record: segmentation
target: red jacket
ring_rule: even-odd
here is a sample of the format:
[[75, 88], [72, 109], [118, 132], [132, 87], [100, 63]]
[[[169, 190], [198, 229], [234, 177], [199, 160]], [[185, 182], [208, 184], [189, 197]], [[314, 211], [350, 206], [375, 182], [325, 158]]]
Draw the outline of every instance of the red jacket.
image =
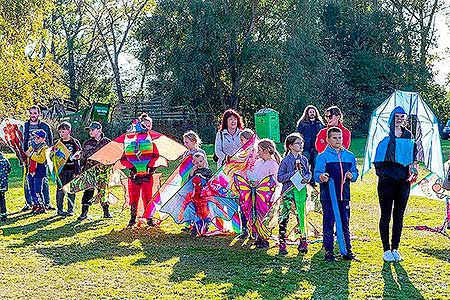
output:
[[[324, 151], [327, 145], [326, 139], [327, 139], [327, 129], [331, 127], [327, 126], [319, 131], [316, 138], [315, 145], [316, 150], [320, 153]], [[342, 139], [342, 143], [344, 147], [348, 150], [350, 146], [351, 140], [351, 133], [348, 129], [343, 126], [341, 122], [340, 122], [337, 127], [341, 129], [343, 134]]]

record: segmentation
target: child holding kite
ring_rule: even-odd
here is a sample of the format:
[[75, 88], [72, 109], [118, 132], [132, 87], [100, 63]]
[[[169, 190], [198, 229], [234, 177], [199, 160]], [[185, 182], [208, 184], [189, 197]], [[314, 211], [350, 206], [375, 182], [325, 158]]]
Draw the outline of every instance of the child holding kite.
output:
[[336, 233], [340, 251], [344, 260], [354, 260], [358, 261], [358, 259], [352, 251], [349, 228], [350, 208], [350, 182], [355, 182], [359, 174], [356, 165], [356, 160], [355, 155], [343, 147], [342, 133], [341, 129], [337, 127], [330, 127], [327, 132], [327, 141], [328, 145], [323, 152], [318, 155], [314, 172], [315, 181], [320, 183], [320, 199], [323, 210], [323, 246], [325, 250], [325, 260], [329, 262], [337, 261], [333, 251], [334, 237], [334, 225], [336, 222]]
[[247, 221], [247, 227], [250, 235], [256, 239], [255, 244], [256, 248], [268, 248], [269, 244], [268, 239], [270, 238], [271, 232], [263, 222], [273, 203], [272, 197], [274, 193], [277, 184], [275, 177], [278, 172], [278, 168], [281, 157], [276, 148], [274, 142], [268, 139], [263, 139], [258, 142], [257, 151], [259, 157], [256, 161], [253, 168], [247, 171], [248, 180], [237, 173], [234, 177], [234, 182], [238, 189], [242, 211]]
[[33, 138], [33, 142], [29, 148], [25, 153], [28, 158], [28, 181], [30, 193], [33, 201], [33, 206], [32, 210], [34, 214], [44, 213], [46, 212], [44, 198], [43, 189], [44, 181], [48, 180], [47, 177], [47, 170], [46, 155], [45, 153], [48, 148], [46, 143], [46, 139], [47, 133], [42, 129], [37, 129], [32, 134]]
[[56, 197], [57, 209], [57, 214], [60, 216], [73, 216], [73, 210], [75, 199], [75, 193], [67, 193], [68, 201], [67, 208], [67, 212], [63, 210], [65, 193], [62, 189], [63, 186], [71, 181], [74, 177], [80, 173], [80, 166], [79, 161], [81, 157], [81, 145], [78, 140], [71, 136], [71, 124], [67, 122], [62, 122], [57, 127], [60, 137], [52, 148], [53, 155], [57, 156], [60, 155], [65, 155], [57, 145], [63, 145], [67, 150], [68, 156], [63, 158], [65, 162], [60, 170], [55, 170], [55, 173], [59, 172], [58, 176]]
[[5, 198], [5, 193], [8, 189], [8, 174], [9, 174], [11, 170], [11, 166], [7, 158], [3, 156], [3, 155], [0, 151], [0, 217], [1, 221], [6, 221], [7, 217], [6, 203]]
[[[282, 192], [283, 196], [280, 203], [279, 232], [279, 254], [283, 255], [287, 255], [286, 240], [286, 233], [289, 216], [292, 205], [294, 205], [297, 213], [298, 229], [301, 236], [300, 243], [298, 247], [299, 252], [303, 253], [307, 253], [308, 247], [307, 240], [306, 217], [306, 207], [307, 191], [306, 185], [310, 180], [312, 175], [310, 169], [307, 158], [302, 154], [304, 145], [304, 138], [298, 133], [292, 133], [286, 137], [284, 146], [285, 150], [285, 156], [281, 162], [278, 172], [278, 181], [283, 183]], [[300, 183], [305, 185], [299, 190], [294, 186], [291, 179], [298, 171], [302, 178]]]

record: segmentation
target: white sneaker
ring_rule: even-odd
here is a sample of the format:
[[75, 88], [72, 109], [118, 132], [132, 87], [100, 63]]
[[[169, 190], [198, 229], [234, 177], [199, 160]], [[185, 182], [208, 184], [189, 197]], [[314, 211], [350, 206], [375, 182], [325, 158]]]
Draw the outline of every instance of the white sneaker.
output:
[[383, 260], [386, 262], [392, 262], [396, 261], [396, 260], [393, 254], [393, 251], [389, 250], [388, 250], [384, 252], [383, 256]]
[[403, 259], [399, 251], [397, 250], [399, 249], [395, 249], [391, 251], [393, 256], [395, 260], [395, 261], [399, 262], [404, 260]]

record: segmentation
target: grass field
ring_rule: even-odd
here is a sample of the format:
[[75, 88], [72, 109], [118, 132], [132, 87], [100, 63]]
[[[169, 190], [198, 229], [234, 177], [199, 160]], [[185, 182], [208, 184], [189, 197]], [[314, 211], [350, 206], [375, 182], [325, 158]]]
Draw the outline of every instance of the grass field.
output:
[[[435, 233], [404, 228], [401, 249], [406, 261], [393, 264], [384, 264], [381, 259], [382, 249], [377, 230], [379, 214], [376, 191], [376, 177], [372, 172], [352, 186], [352, 204], [351, 231], [355, 236], [352, 247], [362, 262], [347, 262], [327, 263], [323, 261], [323, 251], [320, 243], [312, 244], [307, 255], [299, 255], [295, 246], [288, 246], [289, 254], [285, 257], [278, 256], [276, 247], [265, 250], [252, 250], [249, 245], [234, 241], [232, 236], [201, 238], [190, 237], [171, 221], [164, 222], [159, 228], [125, 229], [129, 216], [129, 211], [120, 212], [120, 205], [112, 206], [113, 219], [105, 220], [101, 218], [100, 206], [91, 207], [89, 219], [79, 223], [75, 217], [57, 217], [54, 212], [36, 216], [19, 212], [24, 203], [20, 171], [16, 166], [11, 176], [11, 188], [7, 195], [7, 205], [10, 215], [6, 223], [1, 224], [0, 247], [0, 299], [410, 299], [450, 299], [450, 239]], [[440, 225], [444, 216], [444, 203], [423, 198], [411, 197], [405, 217], [405, 225]], [[354, 139], [351, 149], [357, 155], [360, 168], [364, 151], [364, 139]], [[313, 222], [320, 226], [319, 216], [312, 215]], [[52, 204], [54, 205], [55, 186], [51, 186]], [[449, 150], [449, 143], [444, 144], [445, 159]], [[79, 196], [75, 212], [80, 212]]]

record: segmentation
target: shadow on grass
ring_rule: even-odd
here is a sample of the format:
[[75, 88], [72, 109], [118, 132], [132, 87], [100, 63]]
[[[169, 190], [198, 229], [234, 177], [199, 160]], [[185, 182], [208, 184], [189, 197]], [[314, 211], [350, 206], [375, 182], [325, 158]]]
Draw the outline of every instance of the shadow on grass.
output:
[[428, 255], [447, 262], [450, 262], [450, 249], [439, 249], [421, 248], [415, 248], [415, 250], [419, 251]]
[[384, 263], [382, 270], [382, 275], [384, 282], [383, 299], [424, 299], [420, 292], [410, 281], [407, 273], [400, 263]]
[[[42, 219], [35, 222], [29, 223], [25, 225], [21, 225], [9, 227], [2, 227], [4, 237], [5, 236], [27, 233], [42, 228], [62, 219], [61, 217], [54, 215], [44, 219]], [[28, 217], [32, 218], [34, 217], [31, 213], [27, 213], [22, 215], [18, 215], [17, 217], [13, 218], [7, 220], [6, 225], [11, 224], [20, 220]]]
[[[234, 237], [226, 236], [220, 236], [205, 238], [195, 238], [183, 233], [168, 233], [159, 228], [134, 230], [125, 229], [118, 231], [113, 230], [107, 234], [97, 237], [87, 244], [82, 245], [75, 243], [70, 245], [40, 248], [36, 250], [41, 254], [50, 258], [58, 265], [65, 265], [97, 259], [113, 259], [117, 257], [131, 256], [144, 252], [144, 257], [135, 261], [132, 265], [143, 266], [164, 262], [177, 257], [177, 263], [173, 266], [169, 281], [176, 282], [198, 280], [198, 275], [202, 273], [200, 281], [203, 284], [231, 283], [232, 285], [226, 292], [228, 297], [233, 298], [256, 292], [264, 299], [280, 299], [295, 293], [313, 294], [312, 299], [348, 299], [348, 271], [350, 267], [350, 262], [342, 261], [335, 263], [326, 263], [323, 259], [323, 250], [319, 251], [308, 261], [302, 255], [284, 257], [268, 255], [266, 250], [253, 250], [235, 245], [230, 247]], [[38, 233], [27, 242], [31, 243], [37, 238], [47, 237], [47, 233]]]

